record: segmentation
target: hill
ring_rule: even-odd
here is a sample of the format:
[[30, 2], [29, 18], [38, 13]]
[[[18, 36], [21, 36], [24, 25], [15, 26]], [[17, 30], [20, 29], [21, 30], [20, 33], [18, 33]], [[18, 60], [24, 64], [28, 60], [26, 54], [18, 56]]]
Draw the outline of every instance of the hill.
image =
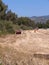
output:
[[37, 16], [30, 17], [30, 19], [35, 21], [36, 23], [39, 22], [44, 22], [45, 23], [48, 19], [49, 21], [49, 15], [45, 16], [41, 16], [37, 17]]

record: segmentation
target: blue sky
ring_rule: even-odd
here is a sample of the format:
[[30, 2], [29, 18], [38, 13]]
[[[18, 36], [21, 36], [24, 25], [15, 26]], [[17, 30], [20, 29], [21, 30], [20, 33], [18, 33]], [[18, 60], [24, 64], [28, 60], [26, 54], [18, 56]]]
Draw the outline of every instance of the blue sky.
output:
[[9, 11], [10, 9], [17, 14], [19, 15], [17, 16], [25, 16], [29, 17], [36, 16], [40, 16], [49, 15], [49, 0], [3, 0], [3, 1], [7, 6], [8, 4], [8, 7]]

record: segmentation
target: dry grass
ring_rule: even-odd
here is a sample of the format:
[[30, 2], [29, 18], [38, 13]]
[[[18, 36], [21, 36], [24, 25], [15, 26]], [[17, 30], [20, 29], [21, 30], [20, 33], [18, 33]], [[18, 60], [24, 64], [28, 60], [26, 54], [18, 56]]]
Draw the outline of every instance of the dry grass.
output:
[[41, 29], [36, 32], [36, 33], [32, 30], [23, 31], [21, 35], [8, 35], [4, 37], [0, 37], [0, 64], [5, 65], [49, 65], [49, 29], [45, 30], [43, 29]]

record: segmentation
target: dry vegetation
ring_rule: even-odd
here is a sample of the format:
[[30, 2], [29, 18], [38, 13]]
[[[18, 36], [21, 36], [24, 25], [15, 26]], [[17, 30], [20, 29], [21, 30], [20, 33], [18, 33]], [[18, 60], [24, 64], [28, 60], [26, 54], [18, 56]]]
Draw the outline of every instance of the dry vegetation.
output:
[[22, 31], [22, 34], [20, 35], [7, 35], [3, 37], [0, 37], [0, 64], [3, 65], [49, 65], [49, 29], [43, 30], [45, 29], [39, 29], [35, 34], [34, 30], [30, 30]]

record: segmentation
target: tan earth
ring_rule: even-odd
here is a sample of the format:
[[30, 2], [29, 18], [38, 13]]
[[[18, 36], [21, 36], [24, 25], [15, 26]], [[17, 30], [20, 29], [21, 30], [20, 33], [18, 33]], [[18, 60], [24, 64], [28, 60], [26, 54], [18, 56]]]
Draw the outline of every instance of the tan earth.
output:
[[0, 65], [49, 65], [49, 29], [39, 29], [38, 31], [34, 32], [34, 30], [30, 30], [22, 31], [22, 34], [18, 35], [14, 34], [15, 35], [8, 35], [1, 37], [0, 38]]

